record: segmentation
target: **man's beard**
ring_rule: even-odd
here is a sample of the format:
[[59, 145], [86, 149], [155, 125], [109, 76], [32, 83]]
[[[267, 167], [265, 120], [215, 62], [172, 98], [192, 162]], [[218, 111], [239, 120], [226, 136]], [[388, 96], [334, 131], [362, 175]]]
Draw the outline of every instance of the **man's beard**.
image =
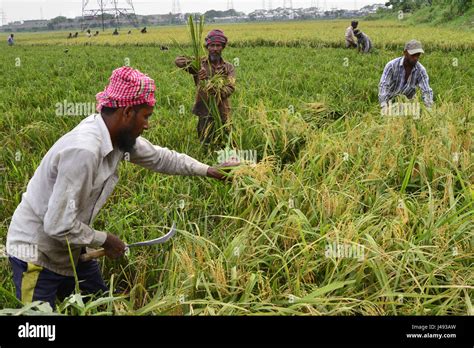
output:
[[411, 65], [409, 66], [414, 67], [417, 63], [418, 62], [408, 59], [407, 60], [408, 65]]
[[133, 127], [129, 127], [131, 128], [123, 128], [119, 130], [118, 135], [117, 145], [118, 147], [121, 151], [130, 153], [133, 149], [134, 146], [136, 142], [136, 137], [132, 136], [132, 131]]
[[407, 65], [413, 68], [417, 63], [418, 62], [414, 62], [407, 58], [405, 58], [405, 61]]
[[219, 54], [211, 54], [213, 53], [209, 54], [209, 58], [212, 64], [213, 63], [218, 63], [220, 61], [221, 57], [221, 55]]

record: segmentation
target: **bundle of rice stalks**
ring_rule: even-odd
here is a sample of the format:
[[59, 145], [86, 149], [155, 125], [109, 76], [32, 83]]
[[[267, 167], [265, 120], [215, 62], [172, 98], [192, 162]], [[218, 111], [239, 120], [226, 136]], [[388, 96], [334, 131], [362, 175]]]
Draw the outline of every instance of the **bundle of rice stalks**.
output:
[[201, 68], [201, 58], [205, 55], [203, 46], [203, 42], [202, 38], [204, 29], [204, 17], [202, 14], [199, 19], [196, 23], [192, 15], [188, 16], [188, 25], [189, 33], [191, 41], [191, 45], [193, 52], [193, 57], [192, 55], [193, 60], [191, 66], [198, 72]]
[[312, 103], [305, 103], [305, 110], [309, 111], [315, 114], [316, 114], [327, 111], [327, 108], [325, 104], [320, 102], [316, 102]]
[[203, 81], [201, 88], [206, 94], [215, 96], [216, 103], [217, 102], [221, 102], [222, 100], [221, 92], [225, 86], [229, 83], [229, 81], [227, 77], [219, 74], [214, 74], [216, 75], [211, 75], [207, 80]]
[[276, 158], [269, 156], [262, 159], [259, 163], [250, 165], [242, 165], [235, 168], [232, 172], [236, 180], [245, 186], [262, 186], [269, 182], [274, 170], [276, 162]]
[[319, 102], [315, 102], [311, 103], [304, 103], [302, 110], [302, 118], [308, 123], [317, 128], [319, 128], [343, 116], [342, 112], [330, 109], [325, 103]]

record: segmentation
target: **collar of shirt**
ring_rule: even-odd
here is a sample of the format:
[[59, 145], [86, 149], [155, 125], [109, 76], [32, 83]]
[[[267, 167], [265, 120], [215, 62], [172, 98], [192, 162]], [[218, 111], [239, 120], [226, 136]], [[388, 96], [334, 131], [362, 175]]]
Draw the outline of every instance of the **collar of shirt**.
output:
[[94, 114], [94, 119], [101, 133], [103, 141], [101, 147], [101, 152], [102, 156], [106, 156], [113, 151], [113, 146], [109, 131], [105, 123], [105, 122], [100, 114]]
[[[405, 61], [405, 57], [403, 56], [400, 58], [399, 67], [403, 67], [404, 61]], [[412, 71], [412, 73], [416, 71], [417, 69], [418, 71], [418, 65], [419, 67], [418, 61], [413, 68]]]

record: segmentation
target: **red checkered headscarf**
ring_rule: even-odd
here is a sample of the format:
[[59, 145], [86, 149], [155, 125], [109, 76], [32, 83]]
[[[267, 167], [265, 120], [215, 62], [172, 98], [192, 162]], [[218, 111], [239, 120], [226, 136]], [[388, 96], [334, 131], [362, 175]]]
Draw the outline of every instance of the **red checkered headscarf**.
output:
[[206, 45], [206, 47], [210, 44], [214, 42], [216, 42], [220, 43], [224, 46], [226, 46], [228, 40], [223, 31], [218, 29], [214, 29], [208, 33], [205, 39]]
[[99, 93], [96, 95], [97, 105], [97, 110], [99, 114], [103, 106], [115, 108], [144, 104], [154, 106], [156, 102], [154, 94], [156, 88], [155, 85], [154, 80], [137, 70], [127, 66], [124, 66], [113, 71], [109, 80], [109, 84], [104, 91]]

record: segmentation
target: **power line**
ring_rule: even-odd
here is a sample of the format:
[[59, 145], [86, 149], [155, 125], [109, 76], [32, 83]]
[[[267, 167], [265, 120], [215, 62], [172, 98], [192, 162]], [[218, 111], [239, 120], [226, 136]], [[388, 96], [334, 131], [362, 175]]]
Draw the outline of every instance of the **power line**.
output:
[[181, 13], [181, 9], [180, 2], [179, 0], [173, 0], [172, 3], [172, 13], [175, 14]]
[[7, 21], [6, 14], [2, 8], [0, 11], [0, 16], [1, 24], [2, 26], [7, 24]]
[[138, 28], [138, 20], [134, 8], [132, 0], [121, 1], [117, 0], [97, 0], [98, 8], [89, 7], [89, 0], [82, 0], [82, 21], [81, 26], [83, 30], [87, 21], [96, 20], [100, 18], [102, 26], [102, 30], [105, 30], [105, 17], [112, 17], [115, 28], [120, 27], [120, 19], [123, 18], [135, 27]]

